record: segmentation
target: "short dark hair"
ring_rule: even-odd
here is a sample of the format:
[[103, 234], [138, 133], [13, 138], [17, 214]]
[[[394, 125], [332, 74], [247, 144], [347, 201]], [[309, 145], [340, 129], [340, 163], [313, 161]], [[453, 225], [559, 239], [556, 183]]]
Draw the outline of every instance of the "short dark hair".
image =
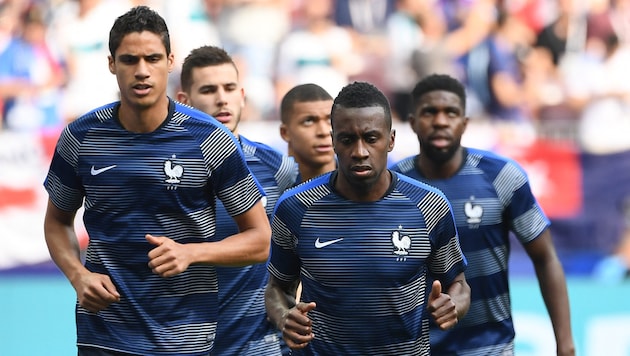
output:
[[215, 66], [225, 64], [229, 64], [233, 65], [238, 75], [238, 69], [232, 57], [223, 49], [219, 47], [206, 45], [192, 50], [188, 56], [184, 60], [180, 76], [180, 84], [182, 89], [186, 91], [190, 90], [192, 83], [192, 72], [194, 68], [201, 68], [209, 66]]
[[445, 91], [453, 93], [459, 97], [463, 110], [466, 111], [466, 94], [464, 86], [457, 79], [445, 74], [436, 74], [434, 73], [423, 78], [416, 84], [411, 94], [412, 107], [415, 108], [420, 98], [428, 92], [437, 91]]
[[280, 106], [280, 115], [282, 123], [287, 124], [289, 123], [291, 112], [296, 102], [308, 102], [334, 100], [332, 97], [327, 91], [317, 84], [309, 83], [297, 85], [288, 91], [282, 98]]
[[359, 108], [379, 106], [383, 108], [385, 112], [386, 123], [391, 130], [392, 123], [392, 117], [390, 104], [383, 92], [373, 85], [367, 82], [356, 81], [342, 88], [338, 95], [334, 100], [331, 112], [331, 121], [334, 128], [334, 113], [338, 107], [351, 108]]
[[127, 12], [116, 19], [110, 31], [109, 38], [109, 48], [111, 56], [115, 58], [115, 53], [121, 43], [123, 38], [130, 33], [148, 31], [160, 36], [163, 44], [166, 50], [168, 56], [171, 52], [170, 37], [168, 29], [164, 19], [155, 11], [146, 6], [138, 6], [132, 8]]

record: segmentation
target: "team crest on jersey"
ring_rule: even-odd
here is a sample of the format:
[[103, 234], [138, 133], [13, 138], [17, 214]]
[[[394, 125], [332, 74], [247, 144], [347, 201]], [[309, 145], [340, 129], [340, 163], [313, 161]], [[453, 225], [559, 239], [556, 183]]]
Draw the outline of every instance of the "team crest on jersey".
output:
[[483, 206], [474, 203], [475, 197], [471, 196], [469, 201], [464, 204], [464, 211], [467, 218], [467, 223], [470, 225], [477, 226], [480, 224], [483, 213]]
[[406, 258], [409, 253], [409, 250], [411, 246], [411, 240], [409, 236], [401, 234], [400, 229], [402, 229], [402, 226], [399, 226], [399, 230], [396, 230], [392, 232], [391, 238], [393, 245], [394, 249], [393, 253], [397, 256], [397, 261], [406, 261]]
[[176, 158], [176, 155], [172, 155], [171, 159], [164, 161], [164, 172], [166, 176], [165, 182], [171, 184], [168, 189], [173, 190], [177, 188], [177, 184], [179, 184], [181, 180], [180, 179], [183, 175], [184, 169], [182, 165], [179, 165], [173, 162]]

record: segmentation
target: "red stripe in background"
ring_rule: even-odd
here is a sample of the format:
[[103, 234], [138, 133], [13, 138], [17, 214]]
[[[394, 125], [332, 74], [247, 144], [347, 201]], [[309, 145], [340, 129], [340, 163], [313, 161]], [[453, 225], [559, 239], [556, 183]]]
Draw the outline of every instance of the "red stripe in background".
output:
[[[572, 142], [564, 141], [539, 139], [532, 144], [517, 150], [511, 150], [507, 155], [519, 162], [528, 173], [533, 192], [546, 214], [551, 218], [568, 218], [576, 216], [581, 212], [583, 205], [583, 198], [582, 169], [579, 157], [579, 150]], [[541, 184], [537, 186], [533, 182], [537, 182]]]
[[18, 189], [0, 186], [0, 210], [5, 208], [14, 207], [26, 208], [30, 208], [34, 207], [37, 200], [37, 194], [34, 188], [30, 188]]

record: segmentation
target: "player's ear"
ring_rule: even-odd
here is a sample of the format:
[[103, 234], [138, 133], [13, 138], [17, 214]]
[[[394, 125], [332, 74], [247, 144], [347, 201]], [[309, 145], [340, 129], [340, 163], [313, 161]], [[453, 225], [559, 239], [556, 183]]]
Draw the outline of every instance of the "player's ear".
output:
[[290, 137], [288, 134], [288, 132], [286, 124], [282, 123], [279, 128], [280, 134], [280, 135], [285, 142], [290, 142]]
[[108, 57], [108, 65], [110, 73], [115, 74], [115, 63], [114, 59], [110, 54]]
[[388, 147], [388, 152], [392, 152], [394, 148], [395, 144], [396, 129], [392, 129], [390, 132], [390, 137]]
[[167, 61], [168, 68], [168, 72], [171, 73], [174, 68], [175, 62], [174, 58], [174, 53], [171, 52], [168, 56]]
[[184, 104], [189, 105], [190, 105], [189, 100], [189, 98], [186, 92], [180, 91], [178, 91], [176, 95], [176, 100]]

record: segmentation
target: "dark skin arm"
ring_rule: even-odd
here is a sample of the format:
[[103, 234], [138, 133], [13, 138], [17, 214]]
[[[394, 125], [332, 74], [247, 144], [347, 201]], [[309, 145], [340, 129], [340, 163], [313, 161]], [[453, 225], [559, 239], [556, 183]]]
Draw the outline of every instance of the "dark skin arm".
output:
[[563, 268], [557, 256], [550, 231], [547, 228], [539, 237], [524, 246], [526, 251], [533, 263], [538, 280], [542, 296], [551, 320], [557, 345], [557, 356], [571, 356], [575, 355], [575, 347], [572, 335], [569, 302], [566, 280]]
[[470, 305], [470, 288], [465, 279], [464, 273], [460, 273], [448, 287], [446, 293], [442, 293], [442, 283], [438, 280], [434, 281], [430, 293], [428, 301], [428, 310], [436, 323], [443, 331], [453, 327], [464, 317], [468, 310]]
[[299, 280], [288, 283], [281, 281], [271, 275], [265, 291], [265, 306], [269, 320], [282, 332], [284, 340], [291, 349], [300, 349], [306, 347], [315, 336], [312, 332], [312, 322], [308, 316], [308, 312], [316, 308], [316, 302], [307, 303], [301, 302], [296, 303], [296, 292]]
[[[296, 291], [299, 281], [291, 283], [282, 282], [271, 275], [265, 293], [265, 305], [269, 319], [283, 334], [283, 338], [289, 347], [293, 349], [303, 348], [314, 338], [311, 321], [306, 314], [317, 306], [314, 302], [306, 303], [295, 303]], [[464, 273], [460, 273], [449, 287], [447, 293], [442, 293], [442, 286], [440, 281], [434, 281], [428, 303], [428, 309], [434, 319], [441, 329], [445, 330], [453, 327], [466, 313], [470, 305], [470, 288], [465, 279]]]

